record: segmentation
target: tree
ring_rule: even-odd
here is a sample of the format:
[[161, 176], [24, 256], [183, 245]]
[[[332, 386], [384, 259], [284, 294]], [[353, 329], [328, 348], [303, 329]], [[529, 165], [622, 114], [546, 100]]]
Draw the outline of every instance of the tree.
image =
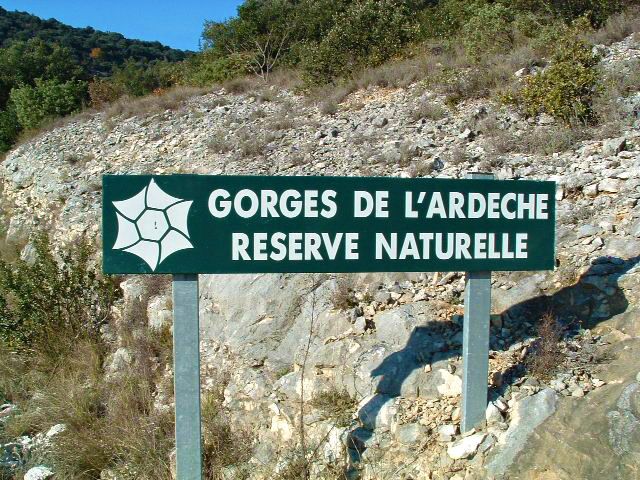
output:
[[90, 56], [94, 60], [102, 58], [104, 54], [101, 48], [99, 47], [95, 47], [91, 49]]
[[7, 49], [0, 49], [0, 109], [6, 105], [11, 90], [22, 85], [34, 85], [37, 78], [45, 80], [55, 80], [61, 82], [82, 78], [83, 74], [81, 67], [76, 64], [69, 50], [58, 45], [49, 45], [38, 39], [32, 39], [26, 42], [20, 41], [12, 43]]
[[238, 16], [225, 22], [206, 22], [204, 36], [205, 48], [211, 48], [220, 57], [236, 56], [240, 55], [247, 59], [247, 68], [258, 76], [266, 80], [271, 72], [291, 45], [290, 29], [290, 18], [293, 13], [293, 3], [283, 0], [247, 0], [238, 10]]

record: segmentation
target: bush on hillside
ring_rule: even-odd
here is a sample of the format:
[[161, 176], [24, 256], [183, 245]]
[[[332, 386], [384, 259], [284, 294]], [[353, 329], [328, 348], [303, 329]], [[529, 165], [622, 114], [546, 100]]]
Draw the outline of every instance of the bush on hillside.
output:
[[512, 44], [512, 26], [511, 28], [512, 15], [511, 11], [503, 5], [499, 4], [491, 4], [480, 7], [468, 21], [463, 26], [461, 32], [462, 43], [470, 56], [478, 61], [483, 54], [499, 53], [507, 51]]
[[420, 37], [425, 39], [436, 38], [442, 39], [451, 37], [458, 33], [465, 23], [474, 16], [475, 12], [487, 3], [483, 0], [472, 1], [460, 0], [442, 0], [436, 4], [425, 9], [419, 13]]
[[125, 94], [125, 89], [120, 85], [107, 79], [101, 79], [97, 78], [88, 84], [88, 92], [91, 106], [99, 109], [104, 107], [109, 104], [114, 102]]
[[12, 89], [25, 85], [35, 86], [35, 79], [54, 80], [61, 82], [77, 79], [82, 79], [82, 69], [75, 64], [70, 51], [57, 45], [49, 45], [38, 39], [32, 39], [28, 41], [15, 41], [9, 47], [0, 49], [0, 108], [4, 108]]
[[602, 25], [610, 15], [620, 11], [627, 5], [629, 5], [633, 2], [625, 0], [554, 0], [552, 4], [554, 8], [565, 21], [570, 22], [580, 17], [587, 16], [594, 27], [598, 27]]
[[10, 348], [18, 351], [37, 350], [55, 357], [63, 346], [50, 340], [64, 336], [74, 339], [99, 335], [99, 329], [109, 316], [112, 303], [116, 297], [116, 289], [112, 280], [101, 277], [90, 263], [90, 250], [87, 244], [81, 243], [70, 250], [61, 254], [60, 263], [54, 254], [48, 236], [41, 234], [33, 238], [33, 262], [21, 259], [12, 264], [0, 259], [0, 341]]
[[302, 66], [308, 80], [312, 83], [325, 83], [339, 76], [347, 75], [357, 68], [366, 65], [379, 65], [399, 52], [401, 48], [414, 38], [417, 32], [417, 26], [409, 11], [403, 3], [396, 0], [364, 0], [353, 3], [349, 9], [336, 17], [334, 25], [323, 40], [316, 44], [308, 44]]
[[114, 84], [114, 88], [124, 91], [127, 95], [134, 96], [143, 96], [153, 91], [154, 89], [166, 87], [166, 85], [161, 85], [153, 71], [145, 66], [130, 59], [125, 62], [121, 67], [116, 67], [109, 81]]
[[250, 60], [247, 54], [239, 53], [235, 53], [225, 57], [221, 57], [217, 55], [212, 51], [204, 51], [199, 55], [188, 60], [183, 64], [178, 83], [186, 85], [201, 87], [224, 82], [250, 73], [249, 64]]
[[36, 80], [35, 86], [26, 85], [12, 90], [10, 96], [10, 101], [14, 107], [19, 125], [24, 129], [36, 129], [48, 118], [64, 116], [79, 110], [85, 100], [87, 89], [87, 82], [71, 80], [63, 83], [56, 80]]
[[572, 34], [563, 39], [555, 50], [550, 66], [540, 73], [526, 78], [518, 100], [522, 106], [525, 113], [530, 116], [546, 113], [568, 124], [589, 122], [593, 117], [593, 102], [599, 90], [600, 76], [597, 66], [599, 59], [588, 44]]

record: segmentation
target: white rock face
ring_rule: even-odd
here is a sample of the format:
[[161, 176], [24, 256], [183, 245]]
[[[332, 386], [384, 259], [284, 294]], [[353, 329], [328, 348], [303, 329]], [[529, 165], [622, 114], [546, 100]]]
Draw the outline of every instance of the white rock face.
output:
[[559, 398], [553, 389], [547, 388], [535, 394], [522, 399], [515, 404], [512, 414], [511, 423], [508, 429], [499, 439], [500, 448], [496, 451], [487, 464], [487, 472], [491, 475], [500, 475], [508, 468], [521, 450], [525, 447], [527, 439], [539, 425], [545, 421], [556, 409]]
[[447, 450], [449, 457], [455, 460], [469, 457], [476, 453], [479, 446], [487, 435], [484, 433], [476, 433], [474, 434], [459, 440], [450, 445]]
[[383, 395], [376, 394], [363, 399], [359, 406], [358, 415], [359, 419], [365, 427], [371, 430], [378, 429], [386, 430], [390, 428], [395, 420], [397, 409], [393, 398]]

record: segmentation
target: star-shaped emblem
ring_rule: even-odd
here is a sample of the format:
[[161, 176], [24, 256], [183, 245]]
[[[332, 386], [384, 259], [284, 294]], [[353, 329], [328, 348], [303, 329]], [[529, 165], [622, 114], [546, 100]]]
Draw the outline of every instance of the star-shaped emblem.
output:
[[148, 186], [132, 197], [121, 201], [114, 201], [118, 223], [118, 233], [113, 249], [126, 251], [143, 259], [150, 267], [153, 272], [161, 262], [174, 253], [181, 250], [194, 248], [190, 241], [187, 223], [188, 213], [193, 202], [180, 199], [166, 194], [152, 179]]

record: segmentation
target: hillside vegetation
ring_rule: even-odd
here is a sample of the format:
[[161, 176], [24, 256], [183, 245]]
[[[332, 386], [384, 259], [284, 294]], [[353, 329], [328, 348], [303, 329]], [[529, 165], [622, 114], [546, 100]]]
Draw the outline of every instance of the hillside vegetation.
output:
[[[499, 1], [427, 0], [301, 0], [248, 0], [239, 7], [237, 16], [223, 22], [205, 22], [202, 51], [190, 56], [155, 43], [132, 41], [115, 34], [72, 28], [53, 20], [44, 21], [27, 14], [0, 11], [0, 97], [0, 151], [7, 151], [24, 131], [35, 131], [52, 119], [74, 113], [86, 107], [102, 108], [123, 98], [163, 94], [172, 87], [206, 87], [224, 82], [235, 92], [273, 81], [272, 74], [279, 71], [278, 79], [307, 93], [325, 85], [339, 85], [341, 89], [332, 89], [330, 99], [339, 102], [345, 94], [371, 83], [384, 84], [422, 81], [447, 92], [452, 106], [467, 98], [495, 95], [505, 102], [519, 105], [529, 116], [547, 112], [569, 124], [595, 121], [592, 102], [599, 89], [596, 53], [591, 52], [589, 37], [599, 27], [614, 41], [633, 31], [629, 22], [638, 21], [635, 13], [620, 14], [634, 3], [630, 0], [575, 0], [568, 2], [537, 0]], [[550, 62], [554, 67], [514, 88], [512, 71], [524, 68], [532, 71]], [[390, 60], [396, 64], [391, 70], [383, 70]], [[615, 16], [617, 25], [609, 25]], [[372, 74], [371, 68], [383, 69]]]
[[187, 52], [169, 48], [159, 43], [127, 39], [120, 34], [97, 31], [92, 28], [73, 28], [54, 19], [44, 20], [24, 12], [10, 12], [0, 8], [0, 151], [7, 151], [23, 131], [35, 130], [50, 119], [67, 115], [80, 110], [90, 103], [90, 86], [109, 75], [113, 82], [130, 88], [122, 91], [134, 94], [148, 93], [154, 88], [161, 86], [161, 81], [149, 71], [162, 70], [166, 65], [186, 59]]
[[7, 48], [17, 41], [25, 42], [31, 39], [37, 38], [48, 44], [56, 44], [69, 49], [73, 59], [86, 70], [90, 76], [96, 75], [100, 76], [109, 75], [115, 67], [122, 65], [127, 60], [132, 59], [137, 62], [151, 62], [155, 60], [164, 60], [172, 62], [182, 61], [186, 57], [187, 52], [168, 47], [156, 41], [144, 41], [126, 38], [119, 33], [98, 31], [90, 27], [82, 28], [75, 28], [60, 22], [55, 19], [43, 19], [25, 12], [13, 11], [8, 11], [0, 7], [0, 47]]

